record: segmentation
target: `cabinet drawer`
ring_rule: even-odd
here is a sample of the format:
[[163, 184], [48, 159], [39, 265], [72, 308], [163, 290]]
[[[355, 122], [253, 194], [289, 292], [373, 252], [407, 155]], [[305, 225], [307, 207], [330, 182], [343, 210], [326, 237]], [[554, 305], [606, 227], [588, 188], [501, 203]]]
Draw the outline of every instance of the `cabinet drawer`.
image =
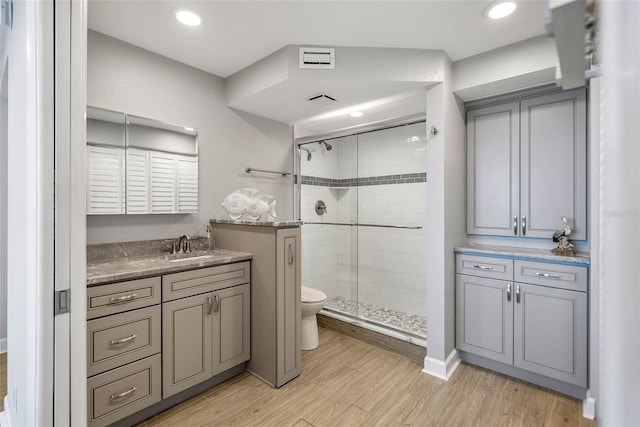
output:
[[519, 282], [543, 285], [557, 288], [587, 292], [587, 277], [587, 267], [556, 264], [539, 262], [515, 260], [514, 281]]
[[461, 254], [457, 255], [457, 268], [456, 272], [460, 274], [505, 280], [509, 281], [513, 280], [513, 260], [509, 259], [496, 258]]
[[89, 424], [96, 427], [105, 426], [145, 408], [161, 400], [161, 358], [159, 354], [147, 358], [93, 377], [87, 381], [88, 393], [88, 414]]
[[250, 262], [243, 262], [200, 269], [165, 275], [162, 277], [163, 295], [162, 297], [163, 301], [169, 301], [181, 298], [214, 291], [228, 287], [250, 282]]
[[161, 311], [160, 304], [152, 307], [145, 308], [92, 320], [87, 323], [88, 343], [88, 358], [87, 375], [91, 376], [105, 371], [160, 352], [161, 348]]
[[91, 287], [87, 288], [87, 318], [92, 319], [103, 316], [119, 313], [130, 310], [149, 306], [161, 303], [160, 288], [160, 277], [153, 277], [148, 278]]

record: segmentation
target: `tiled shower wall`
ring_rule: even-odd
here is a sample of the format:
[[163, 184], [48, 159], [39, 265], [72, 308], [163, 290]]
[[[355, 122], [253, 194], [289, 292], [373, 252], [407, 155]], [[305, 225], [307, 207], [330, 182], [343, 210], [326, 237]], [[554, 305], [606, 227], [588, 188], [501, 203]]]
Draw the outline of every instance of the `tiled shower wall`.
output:
[[[327, 151], [322, 144], [314, 143], [304, 146], [313, 149], [311, 161], [307, 161], [305, 152], [302, 153], [301, 170], [303, 176], [301, 194], [301, 218], [306, 222], [370, 223], [375, 224], [425, 226], [426, 206], [426, 182], [424, 151], [426, 129], [423, 123], [330, 140], [333, 150]], [[417, 315], [424, 316], [426, 311], [425, 258], [426, 240], [424, 230], [305, 224], [303, 228], [303, 285], [321, 289], [331, 298], [340, 297]], [[316, 216], [314, 205], [317, 200], [323, 200], [327, 206], [327, 215]]]

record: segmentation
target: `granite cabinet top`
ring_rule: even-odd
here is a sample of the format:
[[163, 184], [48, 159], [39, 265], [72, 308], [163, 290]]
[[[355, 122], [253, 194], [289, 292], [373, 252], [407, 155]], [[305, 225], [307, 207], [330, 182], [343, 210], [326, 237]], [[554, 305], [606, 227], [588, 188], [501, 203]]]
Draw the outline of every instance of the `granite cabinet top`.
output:
[[472, 254], [483, 256], [506, 257], [559, 263], [578, 264], [586, 266], [590, 266], [590, 257], [588, 253], [577, 253], [573, 256], [556, 255], [547, 249], [543, 249], [520, 247], [514, 247], [474, 244], [466, 244], [453, 249], [458, 253]]
[[154, 253], [149, 255], [129, 256], [117, 258], [94, 260], [87, 260], [87, 286], [91, 286], [120, 281], [160, 275], [169, 273], [233, 263], [252, 259], [253, 254], [222, 249], [204, 251], [198, 251], [187, 254], [174, 254], [176, 255]]
[[210, 224], [222, 224], [243, 225], [263, 227], [280, 228], [295, 228], [300, 226], [304, 223], [301, 221], [258, 221], [242, 220], [218, 219], [210, 219]]

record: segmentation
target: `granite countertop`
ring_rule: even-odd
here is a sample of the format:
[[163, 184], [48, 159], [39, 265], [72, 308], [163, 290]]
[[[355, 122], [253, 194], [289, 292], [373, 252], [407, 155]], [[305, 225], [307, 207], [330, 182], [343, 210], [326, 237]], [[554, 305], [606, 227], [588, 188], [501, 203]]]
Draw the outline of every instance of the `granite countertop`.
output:
[[220, 219], [210, 219], [210, 224], [228, 224], [241, 225], [256, 226], [278, 228], [295, 228], [300, 226], [304, 223], [301, 221], [258, 221], [242, 220]]
[[543, 249], [522, 247], [500, 246], [476, 244], [469, 243], [455, 248], [455, 252], [462, 253], [483, 255], [490, 256], [502, 256], [526, 259], [556, 262], [579, 264], [589, 266], [590, 264], [590, 254], [577, 252], [574, 256], [569, 256], [557, 255], [553, 253], [548, 249]]
[[154, 253], [148, 255], [128, 256], [87, 261], [87, 286], [93, 286], [118, 281], [147, 277], [193, 269], [202, 268], [244, 261], [252, 259], [253, 254], [222, 249], [196, 251], [187, 255], [183, 254]]

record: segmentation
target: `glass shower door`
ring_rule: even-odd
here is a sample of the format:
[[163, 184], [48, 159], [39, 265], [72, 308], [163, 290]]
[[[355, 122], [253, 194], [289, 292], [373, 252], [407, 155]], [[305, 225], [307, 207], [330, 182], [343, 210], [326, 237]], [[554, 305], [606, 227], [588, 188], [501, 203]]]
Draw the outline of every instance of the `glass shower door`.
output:
[[348, 136], [324, 141], [318, 141], [305, 144], [299, 146], [300, 162], [300, 218], [304, 223], [302, 230], [303, 285], [321, 290], [327, 295], [326, 309], [350, 316], [357, 316], [358, 284], [357, 254], [358, 248], [357, 231], [354, 225], [357, 219], [358, 188], [353, 185], [357, 171], [357, 136]]

